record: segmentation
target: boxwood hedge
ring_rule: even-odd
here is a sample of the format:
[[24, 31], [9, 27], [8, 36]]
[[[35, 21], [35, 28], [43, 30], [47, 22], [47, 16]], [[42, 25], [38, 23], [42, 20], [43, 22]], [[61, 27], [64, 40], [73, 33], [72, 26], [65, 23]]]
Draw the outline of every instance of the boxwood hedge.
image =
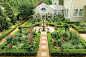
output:
[[[5, 49], [3, 51], [2, 46], [3, 48], [5, 44], [6, 46], [7, 42], [6, 40], [3, 44], [0, 45], [0, 56], [36, 56], [38, 51], [39, 44], [40, 40], [40, 33], [36, 33], [37, 35], [35, 39], [36, 43], [35, 49], [33, 51], [29, 51], [26, 49], [7, 49], [9, 50]], [[14, 35], [20, 30], [18, 30], [12, 35]]]
[[12, 28], [7, 31], [0, 36], [0, 40], [2, 40], [3, 37], [4, 39], [4, 37], [15, 29], [17, 28], [17, 26], [18, 26], [25, 22], [25, 20], [23, 20], [23, 21], [18, 24], [19, 25], [15, 25], [15, 27]]
[[86, 29], [82, 29], [77, 26], [74, 24], [70, 24], [71, 27], [75, 29], [80, 33], [86, 33]]
[[[52, 41], [51, 33], [48, 33], [48, 41], [50, 53], [52, 56], [82, 56], [86, 55], [86, 49], [60, 49], [55, 49]], [[79, 36], [79, 40], [85, 45], [85, 48], [86, 48], [86, 41], [84, 40], [80, 37]]]

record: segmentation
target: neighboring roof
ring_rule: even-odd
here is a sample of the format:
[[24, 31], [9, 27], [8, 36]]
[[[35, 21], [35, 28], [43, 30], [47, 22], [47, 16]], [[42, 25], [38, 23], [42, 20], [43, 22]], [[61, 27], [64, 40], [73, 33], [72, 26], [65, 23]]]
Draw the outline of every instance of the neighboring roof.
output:
[[63, 6], [61, 5], [48, 5], [54, 10], [64, 10]]
[[6, 9], [2, 6], [0, 6], [3, 10]]

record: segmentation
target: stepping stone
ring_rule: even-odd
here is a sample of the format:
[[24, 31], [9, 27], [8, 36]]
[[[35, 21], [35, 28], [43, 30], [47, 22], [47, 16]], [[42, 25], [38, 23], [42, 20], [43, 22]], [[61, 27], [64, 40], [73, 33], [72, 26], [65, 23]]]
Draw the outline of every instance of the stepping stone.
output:
[[46, 49], [46, 46], [42, 46], [42, 49]]
[[41, 52], [41, 56], [47, 56], [47, 53], [45, 52]]
[[41, 34], [46, 34], [46, 32], [41, 32]]
[[42, 39], [46, 39], [46, 37], [42, 37]]
[[42, 41], [42, 43], [46, 43], [46, 41]]

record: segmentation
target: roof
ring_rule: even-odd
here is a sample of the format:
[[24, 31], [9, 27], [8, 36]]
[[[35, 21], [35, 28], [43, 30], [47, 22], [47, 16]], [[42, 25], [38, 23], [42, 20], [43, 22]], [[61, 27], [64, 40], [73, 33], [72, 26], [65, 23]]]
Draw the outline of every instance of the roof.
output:
[[64, 7], [61, 5], [49, 5], [49, 7], [50, 7], [54, 10], [64, 10]]

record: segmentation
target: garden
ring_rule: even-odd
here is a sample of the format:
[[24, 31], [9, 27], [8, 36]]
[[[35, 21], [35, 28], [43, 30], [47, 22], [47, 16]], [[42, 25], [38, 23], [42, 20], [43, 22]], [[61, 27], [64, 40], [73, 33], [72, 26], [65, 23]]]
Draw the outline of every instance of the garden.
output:
[[[43, 24], [43, 20], [42, 20], [38, 17], [41, 17], [37, 15], [35, 19], [34, 15], [33, 9], [41, 3], [44, 2], [40, 0], [32, 1], [33, 0], [28, 1], [30, 0], [15, 0], [17, 1], [11, 0], [12, 1], [6, 0], [7, 1], [2, 0], [0, 3], [0, 5], [4, 7], [4, 8], [3, 10], [0, 6], [0, 42], [3, 38], [4, 39], [7, 41], [3, 41], [3, 42], [0, 46], [0, 56], [37, 56], [37, 52], [40, 50], [38, 50], [40, 45], [39, 46], [40, 42], [40, 39], [42, 27], [43, 27], [43, 29], [45, 28], [41, 25]], [[47, 29], [47, 35], [49, 50], [51, 56], [78, 56], [76, 55], [81, 56], [85, 56], [86, 54], [86, 42], [83, 38], [78, 35], [78, 33], [86, 33], [86, 22], [83, 21], [79, 22], [70, 22], [67, 20], [65, 20], [64, 16], [60, 15], [56, 15], [58, 16], [56, 19], [54, 15], [54, 19], [51, 19], [51, 16], [46, 19], [45, 22], [45, 26], [44, 24], [46, 31]], [[50, 5], [52, 4], [51, 0], [48, 0], [48, 2], [46, 1], [44, 1], [46, 4]], [[51, 33], [50, 30], [53, 30], [47, 27], [50, 26], [54, 28], [54, 29]], [[36, 32], [37, 30], [33, 28], [37, 28], [35, 27], [39, 27], [38, 32]], [[71, 28], [71, 27], [77, 31], [75, 32], [69, 28]], [[12, 34], [10, 33], [15, 32]]]
[[[6, 40], [3, 44], [0, 45], [0, 52], [1, 50], [0, 55], [8, 56], [6, 55], [10, 56], [8, 55], [16, 56], [14, 55], [21, 56], [28, 56], [26, 55], [31, 56], [36, 56], [37, 54], [38, 49], [39, 45], [40, 37], [40, 33], [36, 33], [35, 30], [33, 30], [31, 26], [33, 25], [29, 26], [29, 28], [23, 28], [22, 25], [17, 28], [19, 28], [16, 32], [11, 35], [10, 34], [6, 34], [8, 35], [6, 38], [7, 42]], [[23, 27], [25, 25], [24, 23]], [[28, 22], [28, 21], [27, 20], [27, 22]], [[12, 51], [12, 52], [11, 53], [11, 51]], [[29, 51], [29, 52], [28, 53], [28, 51]], [[18, 53], [18, 54], [17, 55], [17, 53]], [[22, 53], [23, 53], [23, 54], [22, 55]]]
[[52, 56], [80, 56], [84, 55], [82, 56], [86, 55], [85, 50], [86, 52], [86, 44], [85, 40], [80, 37], [77, 33], [77, 32], [72, 31], [70, 28], [73, 24], [74, 25], [79, 24], [79, 22], [71, 22], [67, 23], [69, 22], [64, 22], [64, 24], [61, 20], [60, 22], [62, 22], [62, 25], [59, 25], [54, 22], [50, 22], [49, 20], [48, 24], [49, 22], [52, 26], [53, 24], [54, 29], [55, 27], [55, 32], [49, 33], [48, 34], [48, 41], [50, 53]]

